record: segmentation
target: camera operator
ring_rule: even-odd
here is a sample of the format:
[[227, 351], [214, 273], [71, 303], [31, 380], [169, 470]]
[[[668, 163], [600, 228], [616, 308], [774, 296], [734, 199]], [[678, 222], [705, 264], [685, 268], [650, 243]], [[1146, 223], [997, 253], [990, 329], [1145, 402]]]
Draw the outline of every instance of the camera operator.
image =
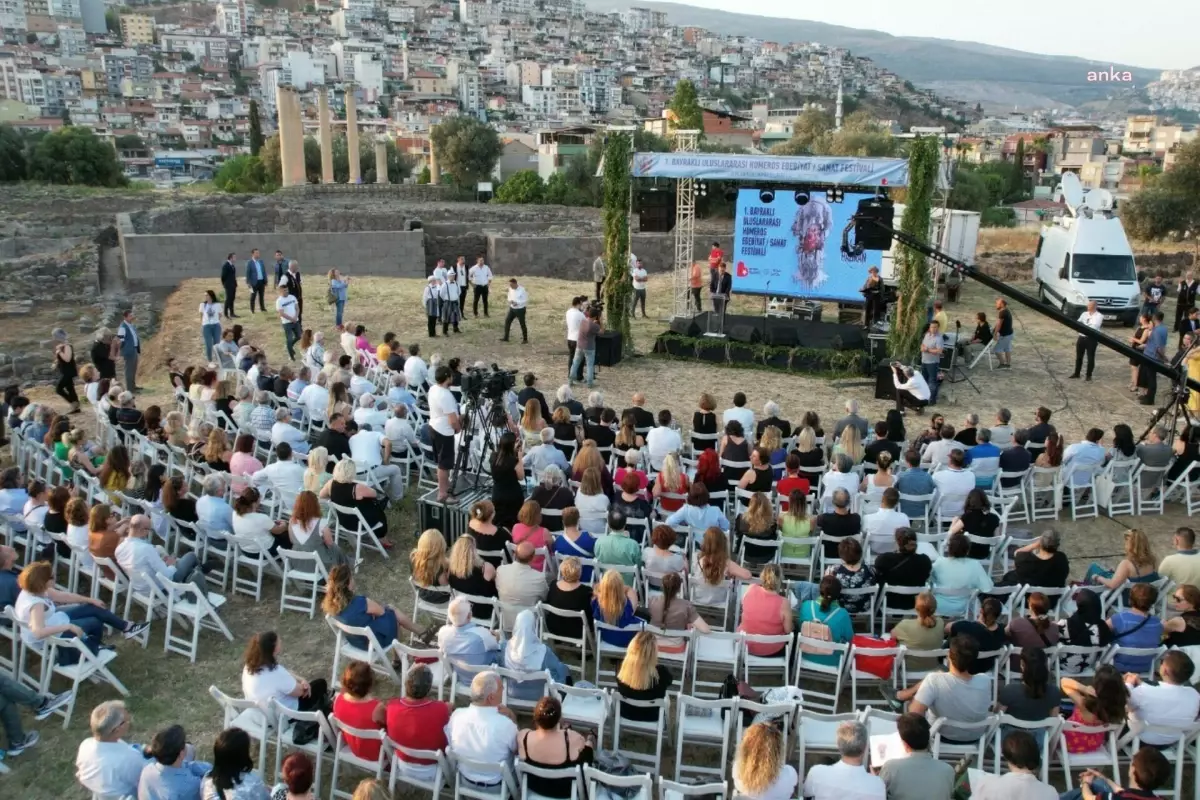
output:
[[568, 353], [568, 365], [569, 371], [568, 380], [575, 380], [577, 374], [572, 368], [577, 346], [580, 325], [586, 317], [583, 308], [588, 296], [574, 296], [570, 307], [566, 312], [565, 317], [566, 333]]
[[453, 374], [448, 366], [443, 365], [438, 367], [435, 373], [435, 385], [430, 388], [428, 393], [429, 413], [429, 422], [432, 438], [432, 448], [437, 465], [438, 503], [454, 503], [458, 500], [451, 494], [450, 473], [454, 466], [455, 454], [455, 435], [461, 428], [458, 404], [449, 388]]
[[924, 376], [910, 367], [906, 367], [893, 360], [891, 364], [893, 375], [893, 381], [896, 391], [896, 401], [898, 409], [912, 408], [920, 415], [930, 400], [931, 393], [929, 385]]
[[601, 323], [601, 305], [593, 303], [588, 306], [585, 313], [585, 318], [580, 324], [577, 347], [569, 371], [569, 382], [573, 382], [573, 376], [578, 373], [582, 363], [586, 360], [587, 369], [586, 382], [588, 388], [592, 388], [594, 384], [596, 348], [597, 335], [604, 329]]

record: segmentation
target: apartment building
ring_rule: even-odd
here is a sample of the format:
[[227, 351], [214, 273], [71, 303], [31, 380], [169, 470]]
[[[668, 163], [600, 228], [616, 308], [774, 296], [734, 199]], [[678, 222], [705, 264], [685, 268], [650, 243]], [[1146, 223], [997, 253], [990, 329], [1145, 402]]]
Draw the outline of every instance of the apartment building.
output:
[[126, 47], [135, 47], [141, 45], [153, 45], [155, 41], [155, 21], [152, 16], [140, 14], [120, 14], [122, 41]]

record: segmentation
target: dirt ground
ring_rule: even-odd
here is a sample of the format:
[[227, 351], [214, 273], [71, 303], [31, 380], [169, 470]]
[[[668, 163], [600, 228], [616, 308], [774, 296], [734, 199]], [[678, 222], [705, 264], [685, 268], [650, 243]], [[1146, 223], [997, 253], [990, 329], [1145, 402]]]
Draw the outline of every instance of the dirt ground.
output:
[[[205, 754], [221, 724], [219, 709], [206, 693], [210, 683], [233, 695], [239, 693], [240, 653], [253, 632], [275, 628], [284, 642], [283, 663], [298, 674], [328, 678], [333, 637], [319, 617], [311, 621], [296, 612], [277, 613], [278, 584], [271, 582], [261, 605], [232, 595], [223, 612], [235, 637], [233, 644], [206, 632], [196, 665], [161, 651], [163, 626], [156, 622], [151, 647], [139, 653], [136, 644], [121, 642], [115, 670], [133, 693], [128, 700], [134, 719], [130, 740], [144, 743], [161, 727], [178, 721]], [[1045, 317], [1013, 304], [1016, 332], [1013, 370], [990, 371], [982, 364], [968, 375], [972, 382], [944, 386], [940, 411], [955, 425], [972, 411], [989, 423], [999, 407], [1009, 407], [1017, 424], [1031, 424], [1034, 408], [1045, 404], [1068, 441], [1079, 440], [1087, 427], [1103, 427], [1108, 444], [1113, 424], [1127, 422], [1138, 432], [1148, 423], [1148, 410], [1136, 404], [1127, 390], [1130, 370], [1125, 359], [1101, 348], [1093, 383], [1066, 380], [1073, 367], [1075, 335]], [[489, 318], [467, 316], [460, 334], [428, 340], [420, 300], [421, 280], [355, 279], [351, 285], [346, 320], [367, 325], [372, 344], [391, 330], [406, 344], [419, 343], [427, 360], [434, 353], [490, 362], [538, 374], [540, 388], [549, 395], [563, 382], [567, 366], [563, 315], [572, 295], [589, 291], [591, 285], [528, 279], [530, 343], [502, 342], [504, 276], [498, 276]], [[680, 362], [637, 354], [617, 367], [604, 369], [597, 382], [608, 404], [622, 409], [634, 391], [645, 392], [649, 408], [668, 407], [688, 422], [701, 391], [709, 391], [725, 409], [735, 391], [744, 391], [756, 412], [770, 399], [780, 403], [785, 418], [797, 420], [811, 408], [829, 425], [841, 415], [845, 401], [857, 398], [869, 419], [879, 419], [889, 406], [872, 398], [872, 384], [864, 379], [834, 381], [765, 371]], [[73, 778], [74, 749], [87, 734], [88, 711], [97, 703], [116, 694], [106, 687], [86, 686], [68, 731], [53, 723], [29, 725], [42, 731], [42, 744], [8, 763], [15, 771], [2, 780], [3, 796], [33, 800], [85, 797]], [[197, 308], [205, 288], [219, 288], [215, 280], [187, 282], [165, 302], [163, 329], [144, 347], [141, 382], [150, 389], [138, 404], [169, 403], [164, 365], [169, 354], [186, 364], [201, 361], [202, 345]], [[1075, 575], [1081, 575], [1093, 559], [1115, 566], [1126, 527], [1139, 525], [1150, 533], [1158, 557], [1170, 551], [1170, 532], [1187, 521], [1175, 506], [1165, 516], [1058, 522]], [[411, 611], [407, 555], [418, 531], [411, 497], [389, 517], [397, 546], [390, 561], [370, 557], [357, 578], [361, 589], [371, 597]], [[633, 322], [633, 341], [638, 354], [650, 353], [655, 337], [665, 329], [671, 301], [668, 277], [655, 277], [648, 290], [650, 318]], [[279, 320], [272, 314], [248, 315], [244, 299], [239, 310], [250, 341], [265, 348], [277, 364], [284, 352]], [[967, 330], [977, 309], [994, 317], [992, 294], [969, 284], [960, 301], [947, 309]], [[335, 342], [331, 311], [324, 306], [319, 280], [312, 278], [305, 325], [320, 327]], [[762, 301], [738, 299], [732, 312], [759, 313]], [[62, 404], [46, 390], [33, 391], [36, 399]], [[382, 698], [396, 694], [397, 686], [378, 686]], [[1125, 338], [1130, 331], [1115, 327], [1110, 334]]]

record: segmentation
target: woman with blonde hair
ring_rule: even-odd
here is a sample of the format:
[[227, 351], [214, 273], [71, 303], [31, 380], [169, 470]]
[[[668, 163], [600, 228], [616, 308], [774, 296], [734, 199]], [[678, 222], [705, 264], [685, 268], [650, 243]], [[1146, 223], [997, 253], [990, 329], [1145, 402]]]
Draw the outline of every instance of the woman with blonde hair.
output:
[[817, 437], [812, 427], [805, 426], [799, 430], [796, 436], [794, 450], [799, 457], [800, 466], [812, 468], [823, 466], [825, 462], [824, 455], [821, 448], [817, 444]]
[[[658, 650], [656, 637], [652, 633], [643, 630], [633, 636], [617, 675], [617, 692], [624, 700], [651, 701], [664, 699], [673, 683], [673, 677], [666, 667], [658, 663]], [[666, 722], [665, 718], [660, 717], [661, 709], [634, 707], [621, 702], [619, 712], [622, 718], [642, 722]]]
[[[352, 572], [348, 565], [338, 565], [330, 571], [322, 604], [322, 611], [345, 625], [370, 629], [380, 646], [385, 649], [398, 639], [400, 628], [418, 635], [419, 640], [428, 641], [437, 629], [422, 630], [403, 613], [391, 606], [385, 606], [356, 592], [356, 587]], [[346, 644], [365, 650], [369, 644], [363, 636], [346, 636]]]
[[163, 423], [163, 442], [173, 447], [184, 448], [188, 444], [186, 422], [183, 414], [178, 411], [171, 411], [165, 415]]
[[779, 537], [773, 506], [766, 494], [760, 491], [753, 494], [746, 511], [738, 516], [735, 525], [736, 539], [735, 548], [742, 552], [745, 563], [761, 564], [773, 560], [778, 551], [777, 547], [759, 546], [745, 540], [760, 540], [773, 542]]
[[537, 398], [532, 398], [524, 404], [520, 427], [523, 446], [526, 452], [541, 444], [541, 430], [546, 427], [546, 423], [541, 413], [541, 407]]
[[232, 451], [229, 445], [226, 432], [221, 427], [214, 427], [210, 432], [201, 457], [205, 463], [212, 471], [229, 473], [229, 462], [232, 456]]
[[601, 480], [603, 493], [610, 498], [614, 492], [614, 482], [603, 457], [600, 453], [594, 440], [586, 439], [582, 444], [571, 465], [571, 479], [575, 481], [581, 481], [585, 471], [594, 468], [599, 472]]
[[410, 554], [413, 581], [416, 586], [419, 597], [426, 602], [441, 603], [448, 599], [447, 593], [436, 590], [432, 587], [447, 585], [449, 564], [446, 554], [446, 541], [440, 530], [428, 529], [421, 534], [415, 547]]
[[614, 569], [608, 569], [594, 590], [591, 606], [593, 618], [608, 625], [628, 630], [616, 631], [602, 630], [600, 636], [605, 643], [619, 647], [627, 647], [636, 632], [633, 628], [640, 628], [644, 622], [634, 614], [637, 598], [635, 590], [625, 586], [622, 574]]
[[749, 800], [774, 800], [778, 798], [792, 798], [800, 778], [795, 768], [787, 763], [783, 749], [783, 738], [781, 730], [771, 722], [758, 722], [747, 728], [738, 747], [733, 767], [734, 786], [739, 794]]
[[[495, 581], [496, 567], [480, 558], [475, 537], [470, 535], [458, 536], [450, 551], [448, 560], [447, 583], [454, 592], [471, 596], [493, 598], [497, 596]], [[472, 604], [471, 612], [473, 619], [488, 620], [492, 615], [493, 606], [486, 604]]]
[[[331, 480], [324, 485], [318, 494], [320, 498], [330, 500], [333, 504], [347, 508], [357, 508], [366, 522], [370, 526], [377, 537], [382, 540], [388, 535], [388, 525], [384, 510], [384, 505], [378, 498], [377, 493], [369, 484], [357, 480], [357, 468], [354, 461], [348, 456], [339, 461], [334, 468]], [[357, 517], [338, 512], [340, 524], [350, 530], [356, 530], [359, 524]], [[390, 549], [393, 544], [389, 541], [380, 541], [385, 549]]]
[[[391, 795], [386, 789], [382, 781], [374, 779], [364, 779], [357, 786], [352, 796], [351, 800], [391, 800]], [[339, 302], [339, 307], [344, 304], [344, 300]]]
[[1130, 529], [1124, 533], [1124, 557], [1115, 570], [1110, 570], [1097, 563], [1091, 564], [1084, 578], [1084, 584], [1099, 584], [1110, 590], [1123, 586], [1126, 582], [1133, 583], [1144, 583], [1158, 581], [1157, 562], [1147, 535], [1141, 529]]
[[604, 493], [601, 475], [599, 471], [592, 467], [584, 471], [581, 477], [579, 488], [574, 499], [574, 506], [578, 510], [582, 527], [595, 533], [606, 530], [605, 520], [610, 504], [609, 497]]
[[722, 585], [726, 579], [747, 580], [753, 577], [748, 569], [729, 559], [729, 544], [725, 534], [719, 527], [711, 526], [704, 531], [700, 546], [693, 556], [692, 575], [693, 586], [692, 599], [696, 602], [706, 605], [718, 605], [728, 600], [728, 588]]
[[329, 459], [328, 450], [324, 447], [315, 447], [310, 451], [307, 461], [307, 468], [304, 473], [303, 480], [303, 487], [305, 491], [319, 493], [324, 486], [332, 477], [327, 470]]
[[[752, 585], [742, 598], [739, 631], [752, 635], [777, 636], [792, 633], [793, 627], [792, 611], [788, 599], [783, 593], [783, 579], [777, 564], [768, 564], [761, 570], [759, 583]], [[747, 651], [752, 655], [762, 657], [780, 656], [786, 652], [786, 646], [760, 642], [747, 644]]]
[[346, 565], [350, 563], [349, 558], [342, 552], [333, 538], [331, 528], [322, 524], [322, 511], [316, 494], [308, 489], [297, 494], [289, 522], [288, 531], [294, 549], [303, 552], [314, 552], [327, 570], [339, 565]]
[[783, 446], [781, 430], [773, 425], [769, 425], [763, 431], [757, 447], [766, 450], [769, 455], [769, 464], [776, 482], [783, 477], [783, 465], [786, 459], [787, 452]]
[[[917, 616], [905, 618], [895, 625], [890, 634], [897, 642], [911, 650], [937, 650], [942, 648], [945, 637], [943, 619], [937, 615], [938, 604], [932, 592], [924, 591], [917, 595], [914, 606]], [[938, 670], [938, 661], [936, 657], [929, 658], [913, 657], [909, 662], [909, 667], [919, 671]]]
[[474, 537], [478, 550], [482, 553], [494, 553], [498, 555], [483, 556], [483, 560], [495, 567], [499, 567], [503, 560], [502, 555], [511, 539], [511, 533], [506, 529], [495, 524], [495, 505], [489, 500], [480, 500], [470, 507], [467, 533]]
[[672, 498], [662, 497], [666, 494], [687, 495], [690, 483], [685, 472], [681, 469], [678, 456], [674, 453], [669, 453], [664, 457], [662, 470], [657, 474], [651, 493], [663, 512], [671, 513], [681, 509], [686, 502], [686, 498]]
[[75, 429], [63, 434], [60, 442], [66, 448], [66, 456], [64, 460], [73, 468], [62, 472], [67, 479], [73, 478], [73, 469], [80, 469], [95, 477], [100, 473], [100, 466], [103, 462], [103, 457], [91, 455], [83, 430]]
[[860, 463], [863, 459], [864, 451], [861, 436], [857, 427], [849, 424], [844, 430], [832, 450], [832, 454], [835, 458], [838, 454], [845, 454], [851, 458], [854, 464]]
[[877, 500], [881, 497], [886, 489], [891, 488], [895, 482], [895, 477], [891, 474], [892, 454], [886, 451], [880, 451], [876, 457], [876, 471], [865, 476], [861, 483], [860, 490], [868, 495], [868, 497]]

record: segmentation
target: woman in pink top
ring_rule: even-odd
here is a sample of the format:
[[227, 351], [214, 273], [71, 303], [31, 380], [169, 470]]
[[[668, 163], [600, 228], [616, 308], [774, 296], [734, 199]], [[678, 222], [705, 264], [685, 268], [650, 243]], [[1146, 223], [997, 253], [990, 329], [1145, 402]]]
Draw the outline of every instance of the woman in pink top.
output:
[[[548, 547], [551, 539], [550, 534], [541, 524], [541, 507], [536, 501], [528, 500], [522, 504], [517, 517], [518, 521], [512, 528], [511, 535], [513, 544], [517, 545], [527, 541], [535, 548], [541, 548]], [[541, 571], [546, 557], [539, 555], [532, 560], [531, 567], [536, 570]]]
[[[778, 565], [770, 564], [762, 569], [760, 584], [752, 585], [742, 599], [741, 620], [738, 630], [747, 634], [776, 636], [793, 633], [793, 616], [788, 599], [782, 594], [783, 582]], [[785, 651], [784, 646], [761, 643], [749, 643], [746, 648], [751, 655], [766, 657], [780, 655]]]
[[263, 469], [264, 465], [254, 455], [255, 440], [251, 434], [240, 434], [235, 441], [234, 451], [229, 462], [229, 471], [232, 477], [232, 489], [235, 495], [241, 492], [250, 483], [242, 478], [249, 476]]
[[356, 325], [354, 331], [356, 349], [360, 351], [374, 351], [365, 335], [366, 331], [366, 327], [362, 325]]

